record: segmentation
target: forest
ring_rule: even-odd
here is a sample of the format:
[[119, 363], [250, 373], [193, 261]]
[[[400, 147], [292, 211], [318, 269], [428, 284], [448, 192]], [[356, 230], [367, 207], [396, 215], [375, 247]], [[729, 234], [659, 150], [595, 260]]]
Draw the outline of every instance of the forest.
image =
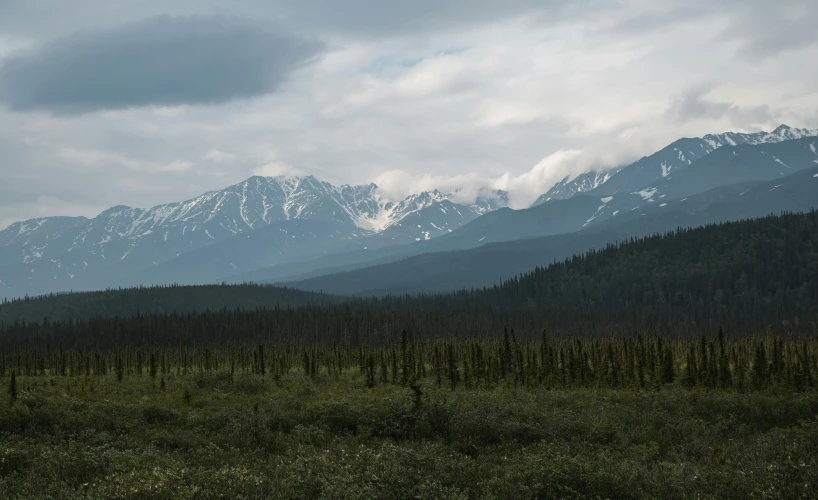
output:
[[[255, 285], [151, 288], [15, 300], [0, 306], [0, 491], [9, 498], [811, 498], [818, 482], [818, 214], [810, 212], [707, 226], [621, 242], [536, 269], [490, 288], [435, 295], [342, 298]], [[169, 294], [178, 296], [173, 309], [155, 309]]]

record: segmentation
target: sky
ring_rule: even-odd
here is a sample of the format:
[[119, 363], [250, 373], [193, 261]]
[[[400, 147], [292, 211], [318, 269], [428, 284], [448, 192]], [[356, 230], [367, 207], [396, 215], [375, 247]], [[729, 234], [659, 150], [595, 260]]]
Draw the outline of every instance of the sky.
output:
[[58, 215], [93, 216], [114, 204], [144, 207], [188, 198], [242, 181], [252, 175], [310, 175], [334, 183], [378, 183], [385, 198], [397, 198], [425, 189], [460, 190], [467, 194], [482, 186], [509, 190], [513, 206], [525, 206], [566, 175], [619, 166], [656, 151], [679, 137], [721, 132], [771, 130], [779, 124], [818, 128], [818, 1], [802, 0], [775, 3], [764, 0], [503, 0], [240, 0], [203, 2], [194, 0], [0, 0], [0, 228], [27, 218]]

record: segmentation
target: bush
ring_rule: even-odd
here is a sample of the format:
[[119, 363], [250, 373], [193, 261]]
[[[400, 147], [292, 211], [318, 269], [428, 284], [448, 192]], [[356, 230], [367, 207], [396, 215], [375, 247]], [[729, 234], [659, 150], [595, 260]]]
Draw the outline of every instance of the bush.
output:
[[142, 412], [143, 418], [148, 425], [165, 425], [175, 423], [180, 419], [181, 415], [178, 411], [157, 406], [152, 405], [144, 408]]

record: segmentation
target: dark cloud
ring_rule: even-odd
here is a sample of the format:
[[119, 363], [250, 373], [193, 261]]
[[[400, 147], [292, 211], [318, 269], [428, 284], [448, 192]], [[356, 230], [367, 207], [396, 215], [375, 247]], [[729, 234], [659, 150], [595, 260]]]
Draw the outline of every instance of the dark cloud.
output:
[[708, 119], [719, 119], [729, 112], [732, 107], [732, 103], [709, 100], [705, 97], [711, 90], [711, 85], [704, 84], [696, 86], [691, 88], [672, 100], [670, 107], [667, 112], [667, 116], [678, 122], [686, 122], [691, 120], [707, 118]]
[[21, 191], [19, 187], [11, 185], [0, 185], [0, 206], [13, 206], [26, 203], [33, 203], [38, 199], [39, 195], [35, 193]]
[[818, 18], [818, 3], [814, 0], [792, 0], [782, 3], [770, 2], [766, 0], [719, 0], [723, 9], [733, 13], [728, 27], [721, 36], [725, 39], [738, 40], [741, 44], [739, 54], [748, 59], [756, 60], [792, 50], [803, 49], [818, 43], [818, 32], [815, 28], [815, 23]]
[[656, 31], [671, 25], [698, 20], [704, 16], [712, 13], [712, 10], [704, 6], [694, 5], [690, 4], [667, 9], [640, 13], [636, 15], [626, 17], [612, 26], [609, 31], [616, 34], [646, 33]]
[[274, 32], [257, 24], [228, 18], [201, 16], [176, 18], [163, 16], [123, 25], [116, 28], [80, 33], [55, 40], [40, 48], [8, 58], [0, 69], [0, 100], [11, 110], [45, 110], [57, 114], [76, 114], [105, 109], [118, 109], [151, 105], [176, 105], [226, 102], [235, 99], [254, 97], [275, 91], [295, 69], [318, 54], [322, 48], [321, 44]]
[[731, 102], [706, 99], [712, 88], [711, 84], [702, 84], [690, 88], [679, 96], [671, 100], [671, 104], [666, 112], [666, 116], [677, 123], [682, 123], [699, 119], [706, 119], [717, 120], [727, 116], [737, 123], [746, 124], [761, 124], [768, 123], [776, 118], [768, 105], [763, 105], [752, 107], [741, 107]]
[[616, 0], [575, 0], [569, 3], [562, 0], [427, 0], [401, 1], [377, 0], [240, 0], [203, 2], [199, 0], [85, 0], [68, 4], [63, 0], [0, 0], [3, 14], [0, 18], [0, 30], [22, 36], [45, 36], [150, 17], [159, 13], [178, 16], [195, 14], [210, 15], [232, 15], [265, 21], [282, 22], [289, 26], [302, 31], [352, 35], [373, 36], [426, 32], [479, 23], [492, 22], [532, 12], [544, 14], [551, 20], [582, 14], [584, 9]]

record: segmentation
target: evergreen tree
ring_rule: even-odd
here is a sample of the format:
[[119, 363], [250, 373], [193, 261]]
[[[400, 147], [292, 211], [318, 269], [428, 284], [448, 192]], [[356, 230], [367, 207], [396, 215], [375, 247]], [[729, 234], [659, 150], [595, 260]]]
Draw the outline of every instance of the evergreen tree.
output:
[[753, 387], [757, 390], [765, 389], [769, 383], [769, 370], [767, 358], [763, 341], [759, 341], [756, 346], [755, 355], [752, 368], [752, 375]]
[[10, 378], [9, 391], [10, 401], [12, 405], [16, 403], [18, 395], [17, 392], [16, 374], [12, 369]]

